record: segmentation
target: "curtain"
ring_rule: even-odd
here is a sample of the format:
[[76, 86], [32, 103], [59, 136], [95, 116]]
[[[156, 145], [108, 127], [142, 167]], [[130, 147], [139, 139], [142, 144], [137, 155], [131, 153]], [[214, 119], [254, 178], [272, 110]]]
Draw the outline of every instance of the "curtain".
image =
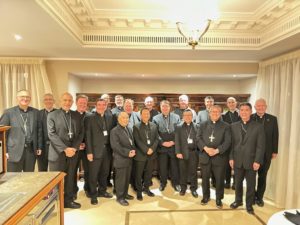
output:
[[300, 50], [266, 61], [260, 63], [257, 81], [257, 96], [265, 98], [268, 105], [267, 111], [273, 115], [277, 116], [279, 125], [279, 153], [277, 159], [273, 160], [268, 175], [267, 188], [265, 196], [273, 200], [278, 207], [291, 208], [300, 208], [300, 131], [300, 106], [299, 102], [300, 98]]
[[0, 58], [0, 96], [1, 94], [0, 103], [0, 115], [3, 113], [4, 109], [17, 105], [16, 99], [16, 95], [18, 90], [24, 89], [28, 89], [31, 93], [32, 97], [31, 102], [31, 106], [38, 108], [42, 108], [43, 95], [46, 93], [52, 93], [51, 90], [50, 85], [46, 71], [44, 62], [42, 59], [34, 58]]

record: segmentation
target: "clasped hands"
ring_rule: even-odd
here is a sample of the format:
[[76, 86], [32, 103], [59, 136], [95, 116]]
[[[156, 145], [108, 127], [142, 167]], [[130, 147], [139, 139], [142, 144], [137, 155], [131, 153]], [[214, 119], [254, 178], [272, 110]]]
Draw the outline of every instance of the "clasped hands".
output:
[[211, 148], [206, 146], [203, 148], [206, 153], [210, 156], [212, 156], [210, 157], [214, 156], [219, 153], [219, 150], [214, 148]]

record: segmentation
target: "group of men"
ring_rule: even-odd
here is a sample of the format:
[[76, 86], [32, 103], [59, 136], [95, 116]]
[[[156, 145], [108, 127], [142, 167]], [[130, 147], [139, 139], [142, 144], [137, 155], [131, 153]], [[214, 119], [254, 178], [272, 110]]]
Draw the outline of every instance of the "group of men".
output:
[[[164, 191], [169, 177], [173, 187], [181, 196], [185, 195], [189, 185], [192, 196], [197, 198], [198, 180], [197, 170], [200, 163], [203, 197], [200, 204], [205, 205], [210, 201], [210, 177], [216, 189], [216, 205], [219, 209], [223, 207], [224, 188], [230, 188], [233, 170], [233, 177], [235, 193], [235, 201], [229, 206], [234, 209], [242, 205], [243, 187], [243, 179], [247, 180], [246, 203], [247, 213], [254, 214], [253, 205], [264, 206], [263, 197], [266, 187], [266, 181], [267, 173], [271, 163], [271, 159], [276, 157], [278, 150], [278, 127], [276, 117], [266, 113], [267, 106], [265, 99], [258, 99], [255, 104], [256, 113], [252, 114], [252, 107], [250, 103], [241, 103], [238, 110], [236, 100], [232, 96], [227, 99], [228, 112], [222, 115], [222, 108], [218, 105], [214, 105], [214, 100], [210, 95], [205, 98], [206, 109], [197, 113], [189, 107], [189, 101], [188, 96], [182, 94], [179, 98], [179, 107], [171, 112], [171, 104], [166, 99], [160, 102], [160, 113], [154, 109], [154, 100], [150, 96], [145, 99], [145, 106], [138, 113], [133, 110], [134, 102], [130, 99], [125, 99], [120, 95], [115, 96], [115, 109], [108, 108], [109, 97], [106, 93], [98, 99], [92, 112], [88, 112], [88, 97], [84, 95], [78, 95], [76, 99], [77, 111], [71, 110], [73, 99], [71, 93], [64, 93], [60, 99], [61, 108], [55, 110], [54, 105], [55, 101], [52, 94], [44, 94], [44, 100], [45, 108], [40, 111], [29, 106], [31, 98], [29, 91], [23, 90], [17, 93], [18, 105], [6, 110], [0, 119], [0, 124], [11, 126], [7, 138], [7, 168], [8, 172], [34, 171], [36, 158], [39, 171], [62, 171], [66, 173], [64, 185], [64, 208], [81, 208], [80, 204], [75, 202], [78, 190], [77, 183], [77, 173], [82, 161], [84, 172], [84, 189], [92, 204], [98, 204], [98, 197], [112, 198], [113, 194], [107, 192], [107, 188], [113, 180], [117, 202], [124, 206], [130, 205], [128, 201], [135, 198], [127, 192], [131, 183], [138, 200], [143, 200], [143, 193], [151, 198], [155, 195], [150, 189], [152, 182], [152, 174], [156, 161], [158, 167], [160, 183], [159, 190]], [[258, 183], [256, 186], [256, 177], [258, 173]]]

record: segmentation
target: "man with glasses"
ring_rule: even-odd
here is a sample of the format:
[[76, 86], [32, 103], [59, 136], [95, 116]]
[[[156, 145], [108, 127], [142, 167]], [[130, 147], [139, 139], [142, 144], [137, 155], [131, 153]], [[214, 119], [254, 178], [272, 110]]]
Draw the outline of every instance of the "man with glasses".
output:
[[7, 109], [4, 113], [0, 119], [0, 125], [11, 126], [11, 128], [7, 134], [7, 171], [10, 172], [33, 172], [34, 170], [36, 159], [36, 155], [41, 155], [42, 150], [38, 147], [42, 145], [39, 143], [38, 137], [40, 132], [39, 111], [34, 108], [29, 106], [31, 100], [31, 96], [29, 90], [22, 90], [17, 93], [17, 99], [18, 105], [14, 107]]

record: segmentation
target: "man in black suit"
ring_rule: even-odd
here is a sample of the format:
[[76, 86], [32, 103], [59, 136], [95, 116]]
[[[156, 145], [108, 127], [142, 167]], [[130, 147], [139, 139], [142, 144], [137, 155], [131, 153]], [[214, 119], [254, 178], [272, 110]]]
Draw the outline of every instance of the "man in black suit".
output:
[[263, 163], [260, 167], [258, 171], [258, 181], [256, 189], [256, 204], [261, 207], [265, 206], [264, 205], [263, 197], [266, 188], [266, 184], [267, 174], [271, 164], [272, 159], [276, 159], [278, 152], [278, 139], [279, 135], [277, 119], [275, 116], [266, 113], [267, 105], [264, 99], [261, 98], [255, 101], [255, 106], [256, 113], [252, 115], [252, 119], [262, 124], [263, 124], [266, 138], [265, 152], [264, 157]]
[[110, 141], [113, 152], [114, 166], [116, 174], [115, 177], [115, 188], [116, 192], [117, 200], [122, 206], [128, 206], [129, 204], [127, 200], [131, 200], [135, 198], [128, 194], [129, 183], [130, 179], [133, 158], [136, 154], [136, 149], [132, 132], [132, 129], [128, 127], [129, 119], [129, 115], [125, 112], [120, 112], [118, 116], [118, 123], [119, 123], [116, 127], [112, 129], [110, 136]]
[[82, 142], [84, 133], [83, 132], [83, 126], [81, 118], [79, 113], [70, 110], [73, 103], [73, 98], [71, 94], [66, 92], [61, 97], [61, 109], [56, 110], [49, 114], [47, 120], [48, 130], [48, 134], [50, 141], [49, 153], [48, 157], [49, 163], [49, 171], [61, 171], [66, 173], [64, 180], [64, 208], [79, 208], [82, 206], [78, 203], [74, 202], [73, 198], [74, 196], [74, 188], [76, 168], [77, 163], [78, 159], [78, 153], [80, 145]]
[[149, 96], [145, 98], [144, 103], [145, 107], [149, 109], [150, 113], [150, 121], [152, 122], [154, 116], [158, 115], [160, 113], [154, 108], [155, 102], [154, 104], [154, 99], [150, 96]]
[[180, 180], [180, 187], [181, 185], [180, 195], [182, 196], [186, 194], [188, 179], [190, 182], [190, 189], [193, 197], [197, 198], [198, 196], [197, 190], [198, 186], [197, 178], [198, 156], [197, 148], [196, 135], [197, 131], [196, 124], [192, 122], [193, 120], [193, 114], [190, 109], [186, 109], [183, 113], [183, 122], [178, 125], [175, 130], [175, 148], [176, 156], [179, 160]]
[[87, 156], [89, 168], [89, 183], [91, 200], [91, 204], [95, 205], [98, 204], [97, 196], [107, 198], [111, 198], [114, 196], [107, 192], [107, 178], [109, 173], [111, 157], [110, 139], [109, 135], [111, 130], [113, 126], [112, 114], [106, 113], [107, 105], [105, 99], [98, 99], [96, 102], [96, 112], [92, 115], [86, 118], [86, 138]]
[[160, 185], [159, 190], [163, 192], [167, 184], [167, 180], [170, 169], [171, 175], [171, 179], [172, 185], [176, 191], [180, 192], [179, 170], [178, 161], [176, 157], [175, 150], [175, 128], [180, 122], [180, 118], [177, 114], [170, 112], [170, 102], [166, 100], [162, 100], [160, 104], [161, 111], [162, 113], [157, 115], [153, 118], [153, 122], [158, 126], [159, 137], [160, 137], [158, 153], [159, 168], [160, 180]]
[[243, 205], [242, 196], [243, 198], [243, 181], [245, 177], [247, 184], [246, 197], [246, 209], [249, 214], [254, 214], [254, 210], [252, 206], [255, 200], [255, 193], [256, 173], [258, 169], [259, 169], [263, 162], [265, 151], [265, 134], [263, 126], [259, 123], [251, 119], [252, 107], [250, 103], [242, 103], [239, 108], [240, 112], [241, 121], [233, 123], [231, 127], [232, 142], [229, 162], [232, 168], [234, 168], [235, 180], [236, 187], [235, 188], [235, 201], [229, 206], [233, 209]]
[[[91, 196], [89, 194], [90, 190], [88, 181], [89, 173], [89, 169], [87, 156], [85, 140], [85, 135], [84, 133], [84, 138], [82, 142], [79, 147], [77, 163], [76, 164], [76, 171], [74, 181], [74, 200], [76, 200], [79, 189], [77, 181], [77, 173], [79, 173], [79, 177], [80, 179], [83, 173], [84, 183], [84, 184], [83, 188], [88, 198], [89, 197]], [[80, 116], [81, 122], [84, 127], [85, 119], [85, 118], [93, 114], [89, 112], [88, 111], [88, 96], [84, 95], [85, 94], [81, 94], [76, 96], [76, 111]], [[83, 172], [82, 170], [83, 167]]]
[[134, 157], [135, 163], [135, 186], [137, 190], [137, 200], [143, 200], [142, 191], [143, 190], [142, 183], [142, 176], [144, 183], [144, 193], [151, 197], [155, 196], [154, 195], [149, 188], [151, 184], [152, 173], [154, 164], [153, 165], [154, 160], [157, 156], [156, 151], [158, 144], [159, 139], [158, 138], [158, 132], [157, 127], [154, 123], [150, 122], [150, 110], [144, 107], [141, 111], [141, 122], [137, 124], [133, 127], [133, 134], [135, 142], [137, 147], [136, 156]]
[[11, 126], [11, 128], [7, 133], [7, 171], [10, 172], [33, 172], [34, 170], [36, 159], [36, 155], [41, 155], [41, 151], [40, 147], [41, 145], [39, 137], [41, 134], [40, 123], [38, 113], [40, 112], [34, 108], [29, 106], [31, 100], [31, 96], [29, 90], [22, 90], [17, 92], [17, 97], [18, 105], [14, 107], [7, 109], [1, 117], [0, 120], [0, 125]]
[[[222, 116], [223, 121], [229, 123], [227, 124], [231, 124], [240, 120], [238, 108], [237, 110], [237, 102], [235, 98], [233, 97], [228, 97], [227, 99], [227, 103], [228, 111], [224, 114]], [[234, 190], [235, 188], [234, 175], [232, 176], [232, 168], [230, 167], [229, 160], [229, 155], [230, 151], [227, 151], [227, 160], [228, 162], [225, 169], [225, 188], [228, 189], [230, 188], [231, 178], [231, 177], [233, 178], [232, 189]]]
[[231, 139], [230, 126], [226, 123], [221, 120], [221, 112], [222, 110], [220, 106], [216, 105], [211, 106], [209, 114], [210, 119], [200, 124], [197, 135], [197, 144], [200, 151], [199, 155], [199, 159], [202, 170], [202, 184], [203, 198], [201, 201], [201, 205], [206, 205], [210, 199], [210, 188], [209, 179], [211, 174], [213, 174], [215, 178], [216, 184], [216, 205], [219, 209], [223, 207], [222, 200], [224, 196], [224, 176], [225, 166], [228, 161], [227, 154], [226, 154], [231, 144]]
[[42, 151], [40, 155], [37, 158], [39, 171], [48, 171], [48, 154], [49, 150], [50, 142], [48, 135], [47, 120], [48, 114], [55, 110], [54, 105], [55, 101], [53, 95], [50, 93], [46, 93], [44, 96], [43, 100], [45, 108], [40, 110], [39, 112], [39, 116], [41, 127], [41, 134], [39, 137], [41, 145], [40, 147]]

